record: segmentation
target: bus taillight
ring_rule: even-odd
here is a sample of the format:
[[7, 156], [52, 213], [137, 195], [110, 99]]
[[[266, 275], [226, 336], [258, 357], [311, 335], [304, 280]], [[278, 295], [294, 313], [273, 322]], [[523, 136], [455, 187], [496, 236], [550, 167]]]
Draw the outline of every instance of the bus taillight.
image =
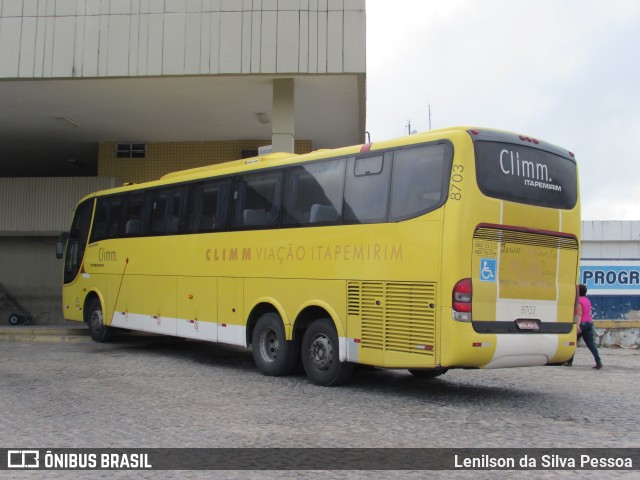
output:
[[458, 321], [464, 321], [468, 322], [471, 321], [472, 315], [472, 282], [470, 278], [466, 278], [457, 282], [453, 289], [452, 298], [453, 318]]

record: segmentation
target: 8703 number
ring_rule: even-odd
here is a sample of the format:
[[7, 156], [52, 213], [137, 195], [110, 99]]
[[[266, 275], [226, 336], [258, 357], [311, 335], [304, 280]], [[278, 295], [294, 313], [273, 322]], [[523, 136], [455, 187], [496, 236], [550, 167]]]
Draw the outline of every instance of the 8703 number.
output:
[[463, 180], [464, 165], [453, 165], [452, 170], [452, 181], [451, 185], [450, 198], [453, 200], [462, 200], [462, 191], [461, 184]]
[[521, 308], [521, 314], [530, 315], [535, 315], [536, 313], [536, 306], [532, 305], [523, 305]]

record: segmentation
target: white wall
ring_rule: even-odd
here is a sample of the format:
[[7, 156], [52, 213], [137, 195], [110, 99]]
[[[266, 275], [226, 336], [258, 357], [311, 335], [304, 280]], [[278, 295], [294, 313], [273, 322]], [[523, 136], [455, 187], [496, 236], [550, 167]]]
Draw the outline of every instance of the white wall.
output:
[[0, 178], [0, 236], [36, 236], [57, 235], [61, 232], [69, 230], [76, 205], [82, 197], [96, 191], [113, 187], [122, 183], [114, 177], [29, 177], [27, 178]]
[[[39, 324], [59, 324], [64, 323], [62, 312], [61, 294], [63, 273], [63, 261], [55, 258], [55, 245], [58, 238], [52, 237], [4, 237], [0, 236], [0, 284], [2, 289], [8, 291], [11, 296], [17, 300], [22, 308]], [[7, 320], [11, 312], [4, 308], [0, 308], [0, 325], [7, 326]]]
[[365, 73], [365, 0], [0, 0], [0, 78], [49, 78], [264, 73]]
[[582, 248], [581, 257], [595, 259], [599, 258], [614, 259], [640, 259], [640, 221], [582, 221]]

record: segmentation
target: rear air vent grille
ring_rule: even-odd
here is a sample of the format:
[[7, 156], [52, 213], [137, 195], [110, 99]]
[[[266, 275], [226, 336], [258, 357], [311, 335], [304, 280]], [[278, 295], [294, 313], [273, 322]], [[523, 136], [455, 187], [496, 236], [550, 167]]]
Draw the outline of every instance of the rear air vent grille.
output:
[[347, 282], [348, 315], [360, 317], [361, 333], [361, 344], [363, 349], [369, 349], [433, 355], [435, 348], [435, 305], [436, 291], [435, 284], [407, 282], [355, 282]]

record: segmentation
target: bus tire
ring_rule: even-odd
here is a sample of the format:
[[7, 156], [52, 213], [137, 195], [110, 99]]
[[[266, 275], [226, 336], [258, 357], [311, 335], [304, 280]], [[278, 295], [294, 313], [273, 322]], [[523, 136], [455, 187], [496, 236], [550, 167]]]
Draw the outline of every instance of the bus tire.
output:
[[88, 327], [91, 338], [95, 341], [102, 343], [109, 342], [113, 337], [113, 328], [104, 325], [102, 308], [100, 300], [98, 298], [94, 298], [89, 304]]
[[353, 371], [353, 365], [340, 362], [339, 357], [339, 339], [333, 322], [328, 318], [322, 318], [312, 323], [305, 332], [302, 343], [302, 362], [306, 373], [311, 382], [320, 386], [337, 386], [346, 383], [350, 378]]
[[438, 368], [434, 369], [422, 370], [413, 369], [409, 369], [409, 371], [414, 377], [422, 379], [432, 379], [442, 375], [446, 373], [449, 370], [445, 368]]
[[276, 313], [270, 312], [262, 315], [258, 320], [252, 334], [252, 350], [254, 361], [259, 370], [265, 375], [270, 376], [281, 376], [291, 374], [297, 365], [299, 357], [299, 342], [295, 340], [291, 341], [287, 341], [283, 323], [280, 316]]

